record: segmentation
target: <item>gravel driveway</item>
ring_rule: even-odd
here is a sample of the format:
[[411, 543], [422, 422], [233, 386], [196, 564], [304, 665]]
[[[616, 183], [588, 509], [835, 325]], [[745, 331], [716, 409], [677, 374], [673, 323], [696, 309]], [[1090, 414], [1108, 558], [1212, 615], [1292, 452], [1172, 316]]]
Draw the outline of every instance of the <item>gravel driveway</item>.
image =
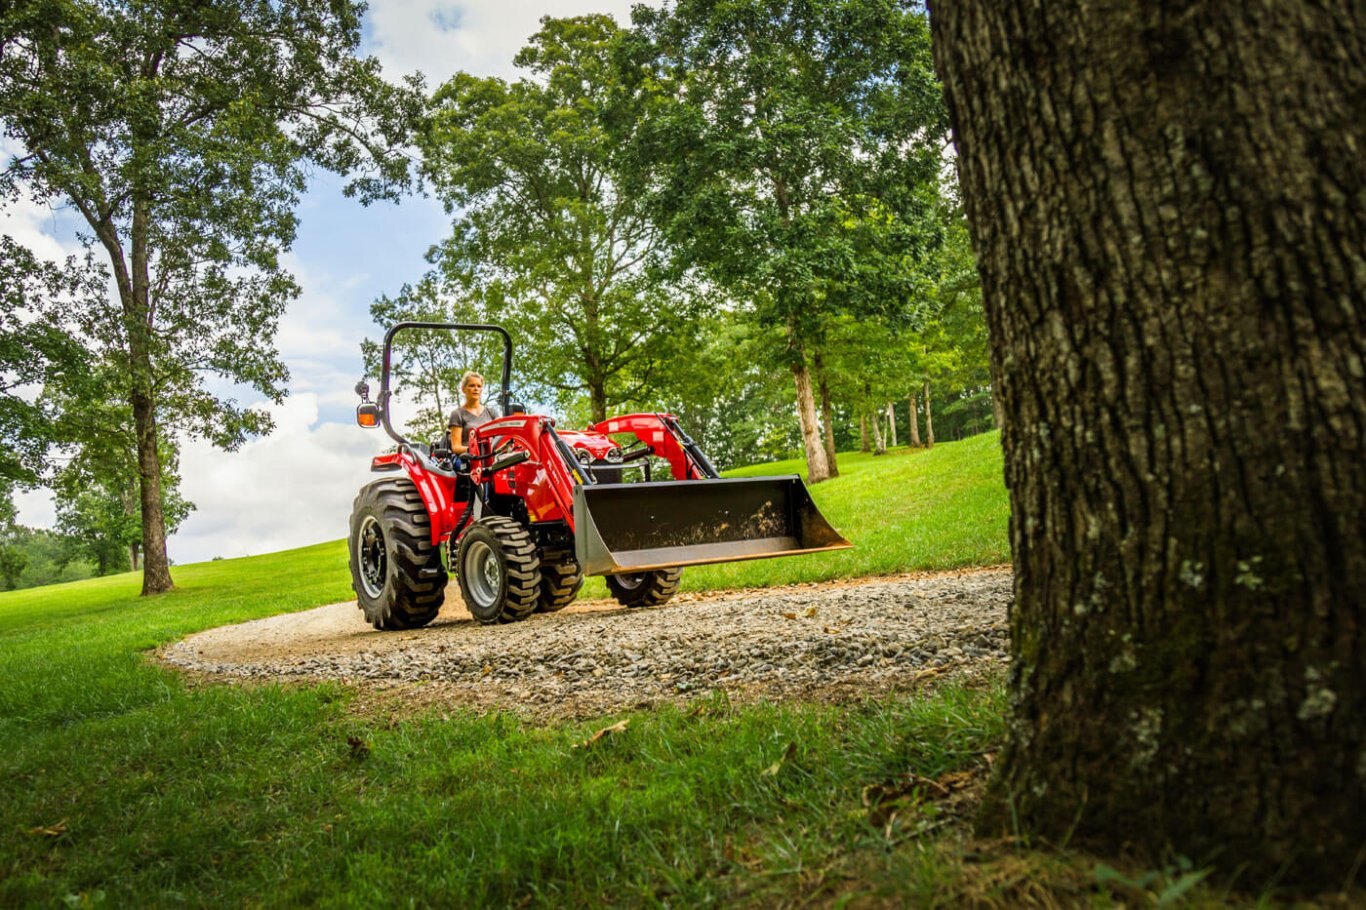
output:
[[158, 657], [166, 664], [223, 678], [339, 680], [383, 688], [396, 687], [412, 702], [509, 709], [528, 716], [589, 716], [692, 698], [721, 688], [738, 699], [846, 698], [907, 688], [946, 673], [975, 675], [1005, 666], [1007, 642], [1006, 610], [1011, 596], [1011, 572], [1000, 568], [677, 597], [659, 609], [626, 610], [609, 601], [578, 602], [564, 611], [505, 626], [479, 626], [463, 608], [454, 582], [440, 616], [426, 629], [384, 634], [369, 629], [353, 601], [207, 631], [164, 648]]

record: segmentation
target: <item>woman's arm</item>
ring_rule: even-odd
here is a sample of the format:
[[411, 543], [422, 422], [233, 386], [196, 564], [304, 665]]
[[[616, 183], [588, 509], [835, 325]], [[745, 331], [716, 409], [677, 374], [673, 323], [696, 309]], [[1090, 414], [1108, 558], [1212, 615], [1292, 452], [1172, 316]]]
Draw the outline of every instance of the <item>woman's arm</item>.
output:
[[451, 451], [455, 454], [464, 454], [469, 450], [462, 445], [463, 441], [463, 428], [459, 425], [454, 425], [449, 428]]

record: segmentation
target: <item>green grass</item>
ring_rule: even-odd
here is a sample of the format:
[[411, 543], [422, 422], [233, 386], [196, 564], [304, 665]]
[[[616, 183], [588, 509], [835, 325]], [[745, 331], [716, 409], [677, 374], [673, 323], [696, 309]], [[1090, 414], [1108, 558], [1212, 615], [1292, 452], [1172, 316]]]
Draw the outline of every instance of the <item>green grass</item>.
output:
[[[630, 715], [629, 728], [584, 749], [575, 746], [610, 719], [538, 727], [505, 714], [478, 715], [451, 707], [398, 717], [378, 714], [343, 685], [194, 685], [146, 661], [146, 650], [204, 628], [350, 598], [343, 544], [334, 542], [278, 554], [175, 568], [176, 592], [150, 599], [138, 598], [139, 577], [128, 575], [0, 594], [0, 906], [638, 906], [647, 907], [770, 906], [803, 900], [929, 906], [1003, 893], [998, 884], [975, 882], [949, 839], [941, 843], [914, 834], [941, 822], [938, 807], [911, 795], [890, 829], [862, 803], [865, 788], [910, 772], [925, 776], [982, 767], [981, 755], [1001, 738], [1003, 697], [998, 684], [848, 705], [732, 706], [724, 693], [711, 693], [692, 705]], [[1004, 560], [1004, 499], [995, 436], [912, 454], [842, 458], [843, 478], [815, 489], [821, 507], [860, 548], [849, 555], [744, 566], [736, 575], [696, 573], [696, 585], [754, 584]]]

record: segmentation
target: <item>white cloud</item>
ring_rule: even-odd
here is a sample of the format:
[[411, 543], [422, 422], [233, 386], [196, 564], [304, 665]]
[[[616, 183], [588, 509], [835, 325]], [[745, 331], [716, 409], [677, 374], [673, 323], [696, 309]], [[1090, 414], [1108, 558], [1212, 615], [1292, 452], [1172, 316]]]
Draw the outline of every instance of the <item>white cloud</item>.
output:
[[373, 478], [369, 471], [370, 459], [387, 447], [387, 437], [346, 424], [318, 421], [319, 399], [312, 393], [294, 394], [281, 406], [269, 408], [278, 426], [272, 435], [252, 440], [235, 453], [221, 452], [202, 440], [185, 442], [181, 459], [183, 494], [198, 506], [169, 543], [171, 557], [180, 563], [271, 552], [345, 537], [352, 503], [359, 488]]
[[368, 13], [371, 43], [370, 52], [379, 58], [390, 78], [415, 71], [423, 71], [432, 87], [459, 71], [510, 78], [518, 75], [511, 58], [539, 28], [539, 20], [546, 15], [562, 17], [595, 13], [611, 13], [620, 24], [628, 24], [632, 0], [471, 0], [462, 3], [438, 0], [372, 0]]
[[17, 511], [17, 523], [30, 527], [49, 528], [55, 527], [55, 501], [51, 492], [44, 488], [16, 492], [12, 498]]
[[[295, 277], [301, 288], [300, 297], [292, 302], [280, 322], [276, 340], [277, 348], [291, 373], [290, 394], [313, 393], [322, 404], [354, 403], [353, 387], [361, 372], [360, 341], [366, 337], [374, 337], [379, 333], [365, 307], [356, 304], [357, 289], [367, 276], [359, 274], [330, 275], [311, 268], [294, 254], [282, 256], [282, 263]], [[333, 262], [334, 267], [343, 263]]]
[[[75, 220], [70, 214], [49, 206], [36, 203], [26, 196], [22, 196], [0, 208], [0, 234], [8, 235], [42, 259], [60, 261], [71, 255], [83, 255], [84, 251], [74, 235]], [[13, 140], [0, 138], [0, 166], [23, 149]]]

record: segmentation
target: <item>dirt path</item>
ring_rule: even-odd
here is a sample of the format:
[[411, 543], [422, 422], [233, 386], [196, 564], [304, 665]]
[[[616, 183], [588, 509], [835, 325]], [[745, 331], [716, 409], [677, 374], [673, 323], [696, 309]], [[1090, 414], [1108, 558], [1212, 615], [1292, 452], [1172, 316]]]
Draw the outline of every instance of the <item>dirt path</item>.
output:
[[424, 629], [395, 633], [375, 633], [352, 602], [210, 630], [163, 648], [159, 659], [178, 668], [230, 679], [337, 679], [395, 693], [409, 703], [510, 709], [529, 716], [583, 716], [688, 699], [720, 688], [736, 699], [847, 698], [911, 687], [946, 674], [994, 672], [1006, 662], [1006, 608], [1012, 592], [1010, 570], [999, 568], [678, 597], [660, 609], [626, 610], [607, 600], [577, 603], [563, 611], [507, 626], [481, 626], [465, 610], [453, 583], [438, 619]]

